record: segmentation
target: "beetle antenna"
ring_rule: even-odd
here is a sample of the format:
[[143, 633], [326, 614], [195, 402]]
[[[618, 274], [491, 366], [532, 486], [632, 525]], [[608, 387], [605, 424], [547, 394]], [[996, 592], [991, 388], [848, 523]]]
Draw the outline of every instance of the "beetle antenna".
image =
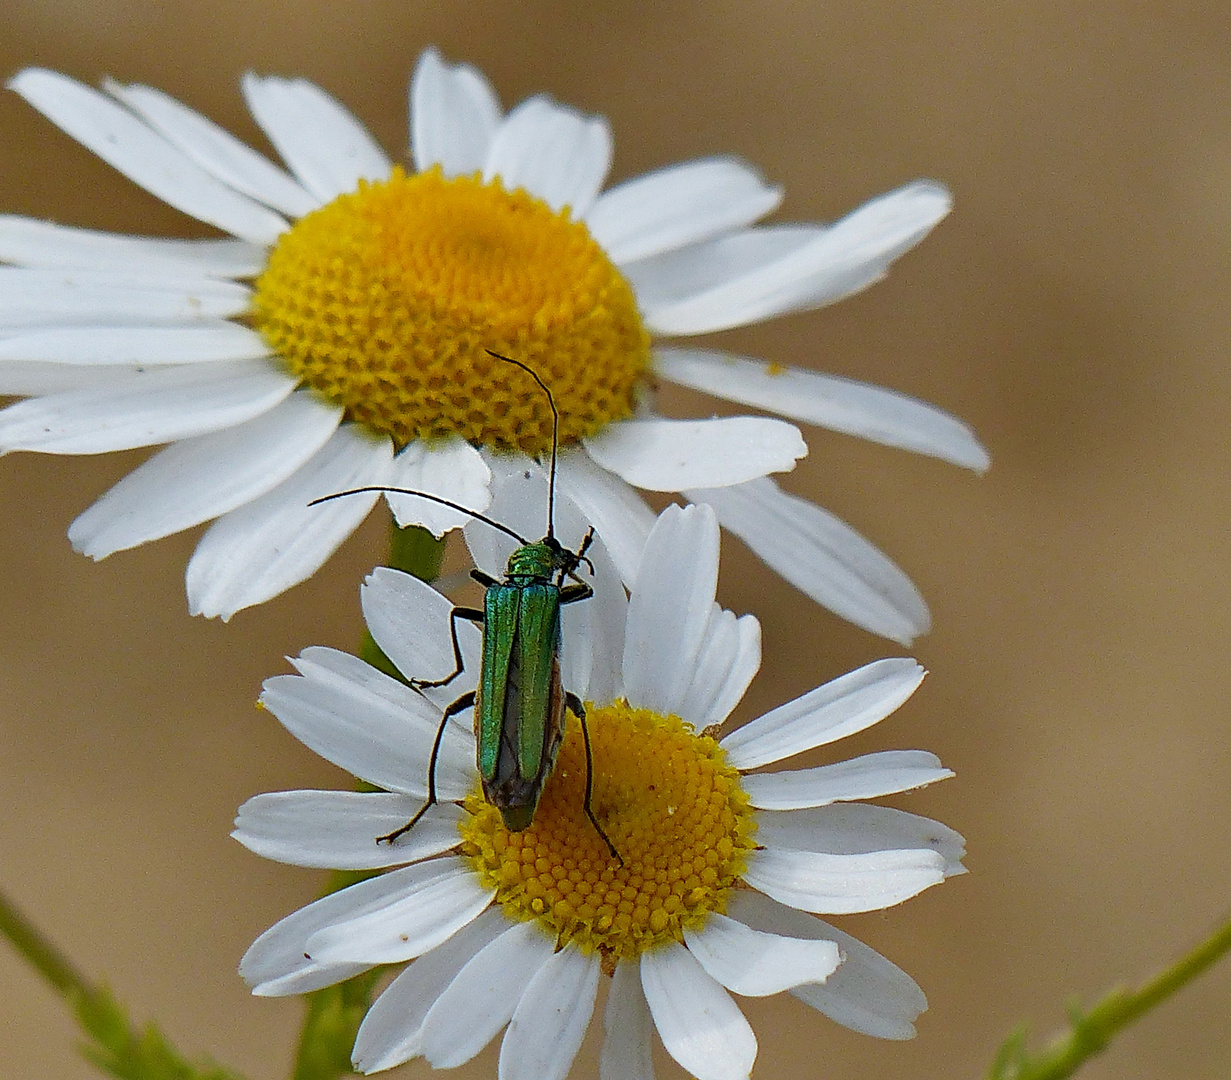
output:
[[553, 415], [553, 433], [549, 485], [548, 521], [547, 538], [554, 538], [554, 508], [557, 462], [559, 417], [557, 408], [551, 391], [537, 373], [525, 363], [502, 355], [488, 349], [488, 354], [497, 359], [514, 365], [529, 373], [546, 395]]
[[314, 499], [308, 503], [309, 508], [347, 496], [363, 493], [391, 493], [418, 497], [466, 514], [510, 536], [524, 546], [532, 543], [510, 528], [481, 513], [444, 498], [425, 492], [409, 489], [377, 485], [350, 489]]

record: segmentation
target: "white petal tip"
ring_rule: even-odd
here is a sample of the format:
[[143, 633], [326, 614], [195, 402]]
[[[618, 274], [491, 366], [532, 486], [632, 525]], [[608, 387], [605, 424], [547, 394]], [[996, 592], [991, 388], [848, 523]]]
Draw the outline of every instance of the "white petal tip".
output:
[[980, 476], [984, 475], [989, 469], [991, 465], [991, 459], [990, 454], [980, 442], [972, 437], [973, 441], [968, 459], [957, 463], [970, 469]]
[[5, 84], [7, 88], [24, 96], [25, 89], [31, 82], [47, 76], [54, 76], [58, 74], [47, 69], [36, 67], [29, 67], [8, 79]]
[[76, 521], [68, 530], [67, 536], [73, 551], [90, 558], [95, 561], [99, 561], [121, 549], [98, 542], [98, 538], [88, 532], [76, 528]]
[[923, 205], [931, 204], [937, 222], [951, 211], [953, 204], [952, 194], [946, 186], [938, 181], [923, 179], [914, 182], [901, 189], [901, 193], [911, 195]]
[[355, 1072], [365, 1075], [370, 1075], [391, 1069], [419, 1055], [412, 1054], [408, 1055], [403, 1054], [382, 1057], [380, 1056], [363, 1058], [359, 1057], [352, 1057], [351, 1063]]
[[270, 984], [259, 984], [251, 987], [251, 995], [259, 997], [275, 997], [280, 995], [270, 988]]
[[195, 603], [189, 597], [189, 615], [198, 616], [208, 619], [218, 618], [226, 624], [241, 608], [226, 610], [211, 605], [207, 606], [201, 603]]
[[905, 630], [903, 637], [895, 638], [889, 634], [884, 635], [904, 646], [909, 647], [917, 637], [927, 634], [931, 629], [931, 620], [930, 611], [924, 606], [920, 612], [912, 612], [906, 616], [911, 620], [909, 628]]

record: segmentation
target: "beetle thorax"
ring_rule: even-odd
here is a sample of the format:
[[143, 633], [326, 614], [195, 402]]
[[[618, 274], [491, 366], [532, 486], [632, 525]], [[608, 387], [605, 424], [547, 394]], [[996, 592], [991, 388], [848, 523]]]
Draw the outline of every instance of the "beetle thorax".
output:
[[506, 575], [509, 580], [549, 581], [555, 572], [563, 567], [560, 552], [543, 541], [514, 549], [507, 562]]

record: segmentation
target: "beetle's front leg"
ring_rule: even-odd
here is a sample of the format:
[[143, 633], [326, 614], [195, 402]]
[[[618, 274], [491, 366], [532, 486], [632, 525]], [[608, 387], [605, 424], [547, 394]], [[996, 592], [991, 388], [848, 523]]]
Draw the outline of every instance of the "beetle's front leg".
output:
[[458, 677], [464, 669], [464, 664], [457, 632], [457, 620], [461, 618], [482, 625], [484, 621], [484, 612], [478, 609], [461, 607], [453, 607], [450, 613], [450, 630], [455, 662], [455, 670], [443, 679], [433, 680], [412, 678], [408, 680], [409, 685], [416, 690], [445, 686]]
[[588, 584], [584, 582], [565, 586], [560, 591], [560, 603], [564, 605], [591, 598], [594, 594], [594, 589]]

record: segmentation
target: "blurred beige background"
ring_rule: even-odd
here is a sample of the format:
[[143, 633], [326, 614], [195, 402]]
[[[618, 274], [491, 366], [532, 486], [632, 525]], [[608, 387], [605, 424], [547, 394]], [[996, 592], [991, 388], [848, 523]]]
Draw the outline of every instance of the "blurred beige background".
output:
[[[913, 649], [933, 675], [899, 714], [840, 749], [932, 748], [959, 778], [896, 803], [942, 819], [968, 835], [972, 873], [897, 909], [842, 922], [911, 972], [931, 999], [915, 1042], [894, 1045], [852, 1035], [789, 1000], [746, 1002], [761, 1042], [757, 1078], [978, 1078], [1002, 1036], [1026, 1018], [1040, 1038], [1062, 1022], [1062, 1001], [1145, 975], [1192, 943], [1231, 907], [1231, 677], [1227, 663], [1231, 615], [1231, 22], [1224, 5], [736, 2], [579, 5], [368, 0], [359, 3], [8, 0], [0, 72], [47, 64], [92, 82], [106, 75], [160, 86], [262, 146], [236, 87], [243, 70], [310, 76], [344, 100], [395, 154], [406, 150], [405, 83], [419, 50], [429, 42], [486, 70], [507, 105], [538, 89], [610, 117], [616, 137], [615, 179], [698, 154], [737, 152], [787, 186], [781, 220], [833, 218], [870, 196], [922, 175], [951, 184], [957, 210], [885, 283], [836, 307], [721, 336], [724, 347], [889, 385], [940, 404], [975, 424], [995, 458], [983, 480], [932, 461], [817, 431], [787, 487], [822, 501], [886, 549], [913, 575], [932, 605], [936, 629]], [[182, 577], [193, 534], [92, 563], [69, 551], [66, 525], [141, 455], [80, 459], [19, 455], [0, 461], [0, 880], [92, 975], [108, 980], [141, 1020], [156, 1015], [183, 1050], [213, 1054], [258, 1080], [286, 1076], [301, 1003], [250, 999], [234, 968], [256, 933], [318, 892], [320, 875], [259, 860], [226, 837], [236, 805], [263, 789], [346, 784], [252, 707], [262, 677], [286, 670], [282, 656], [317, 642], [353, 649], [360, 635], [356, 585], [382, 554], [384, 525], [376, 516], [313, 581], [227, 625], [187, 618]], [[103, 229], [204, 236], [200, 227], [141, 192], [7, 94], [0, 96], [0, 209]], [[764, 620], [766, 660], [747, 707], [759, 711], [872, 658], [901, 652], [820, 612], [731, 542], [724, 547], [723, 602]], [[1224, 1078], [1231, 1070], [1231, 965], [1224, 965], [1142, 1024], [1084, 1072], [1089, 1079]], [[0, 943], [0, 1077], [90, 1078], [62, 1004]], [[574, 1075], [597, 1075], [594, 1031]], [[491, 1050], [458, 1077], [495, 1077]], [[715, 404], [680, 392], [673, 405], [704, 414]]]

